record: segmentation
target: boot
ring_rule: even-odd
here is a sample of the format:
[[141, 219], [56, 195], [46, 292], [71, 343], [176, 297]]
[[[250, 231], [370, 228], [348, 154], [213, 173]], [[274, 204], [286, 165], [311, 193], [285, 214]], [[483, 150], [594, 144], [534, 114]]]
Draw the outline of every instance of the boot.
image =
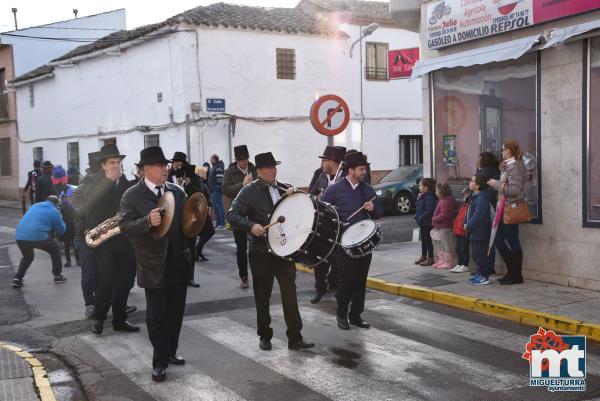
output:
[[512, 256], [511, 261], [512, 266], [511, 267], [510, 276], [505, 280], [500, 283], [504, 285], [518, 284], [523, 283], [522, 270], [522, 264], [523, 254], [521, 250], [516, 252], [512, 252], [511, 255]]
[[445, 252], [441, 253], [443, 256], [443, 263], [440, 264], [436, 267], [439, 269], [449, 269], [453, 267], [452, 256], [452, 254], [448, 252]]
[[512, 264], [512, 259], [510, 251], [507, 250], [509, 249], [502, 250], [498, 248], [497, 249], [501, 256], [507, 268], [507, 272], [503, 277], [498, 280], [501, 284], [502, 283], [508, 280], [512, 277], [512, 269], [513, 271]]
[[438, 269], [441, 264], [445, 263], [445, 253], [443, 252], [439, 252], [438, 255], [438, 261], [431, 266]]
[[427, 258], [424, 262], [420, 263], [420, 267], [421, 266], [425, 267], [434, 265], [434, 261], [435, 262], [433, 258]]
[[424, 262], [425, 260], [426, 262], [427, 257], [424, 255], [419, 258], [419, 259], [414, 262], [415, 265], [418, 265]]

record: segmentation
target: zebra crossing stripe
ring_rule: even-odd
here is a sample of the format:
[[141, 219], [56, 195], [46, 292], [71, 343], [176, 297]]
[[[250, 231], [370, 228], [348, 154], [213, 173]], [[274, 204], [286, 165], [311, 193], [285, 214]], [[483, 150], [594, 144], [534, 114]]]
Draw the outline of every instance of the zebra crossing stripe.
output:
[[158, 400], [197, 401], [245, 401], [245, 399], [208, 376], [198, 373], [198, 369], [189, 364], [167, 370], [167, 380], [159, 384], [153, 382], [150, 374], [152, 369], [151, 362], [152, 348], [147, 338], [147, 335], [143, 329], [140, 335], [100, 336], [85, 336], [81, 339], [95, 350], [118, 369], [143, 390]]

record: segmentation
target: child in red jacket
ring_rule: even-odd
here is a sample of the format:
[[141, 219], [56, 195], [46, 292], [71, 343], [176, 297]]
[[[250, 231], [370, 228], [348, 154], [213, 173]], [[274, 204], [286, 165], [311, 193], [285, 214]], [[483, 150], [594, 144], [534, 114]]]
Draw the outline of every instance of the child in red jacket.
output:
[[456, 243], [457, 265], [449, 271], [458, 273], [469, 272], [469, 267], [468, 267], [470, 259], [469, 244], [464, 227], [464, 223], [468, 210], [469, 204], [471, 197], [471, 193], [468, 187], [465, 187], [462, 192], [463, 198], [463, 202], [454, 222], [454, 233], [457, 241]]
[[453, 268], [453, 251], [452, 242], [453, 220], [455, 205], [455, 201], [450, 186], [446, 183], [437, 183], [436, 189], [438, 200], [434, 214], [432, 218], [433, 229], [431, 235], [437, 244], [439, 249], [438, 256], [438, 261], [432, 266], [441, 269]]

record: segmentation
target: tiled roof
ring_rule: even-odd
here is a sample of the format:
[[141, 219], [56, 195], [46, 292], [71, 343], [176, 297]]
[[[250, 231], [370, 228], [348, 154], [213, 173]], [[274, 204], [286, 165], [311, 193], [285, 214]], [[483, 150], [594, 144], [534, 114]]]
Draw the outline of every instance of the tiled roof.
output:
[[311, 7], [302, 7], [307, 3], [311, 4], [328, 12], [335, 13], [339, 15], [342, 21], [369, 24], [367, 23], [376, 22], [380, 24], [395, 25], [399, 24], [392, 19], [389, 9], [389, 2], [377, 1], [347, 0], [302, 0], [296, 8], [307, 9]]
[[[183, 23], [213, 27], [220, 27], [289, 33], [339, 37], [346, 37], [346, 34], [331, 26], [322, 20], [295, 8], [272, 8], [241, 6], [223, 3], [217, 3], [207, 6], [200, 6], [172, 17], [160, 23], [148, 25], [129, 30], [125, 30], [112, 33], [94, 42], [80, 46], [51, 61], [56, 62], [91, 53], [125, 43], [149, 34], [167, 26], [175, 28], [178, 24]], [[24, 81], [53, 71], [53, 66], [45, 65], [28, 72], [14, 79], [12, 83]]]

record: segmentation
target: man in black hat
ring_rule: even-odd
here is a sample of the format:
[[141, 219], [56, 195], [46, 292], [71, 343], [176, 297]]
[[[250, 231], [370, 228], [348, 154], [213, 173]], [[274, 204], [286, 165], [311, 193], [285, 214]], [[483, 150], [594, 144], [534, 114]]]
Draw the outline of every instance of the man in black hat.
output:
[[83, 178], [78, 188], [74, 191], [72, 204], [75, 211], [75, 231], [74, 246], [79, 254], [81, 269], [81, 285], [85, 306], [84, 316], [87, 318], [93, 318], [95, 309], [96, 277], [96, 264], [93, 249], [87, 246], [85, 240], [86, 220], [87, 210], [85, 200], [85, 194], [89, 189], [95, 185], [95, 180], [96, 174], [101, 168], [98, 158], [101, 152], [94, 152], [88, 153], [88, 162], [89, 166], [86, 170], [86, 174]]
[[[249, 162], [249, 151], [245, 144], [234, 147], [235, 162], [231, 163], [225, 173], [222, 187], [223, 193], [232, 200], [236, 198], [241, 189], [252, 182], [257, 176], [255, 166]], [[249, 286], [248, 282], [247, 233], [243, 230], [234, 228], [233, 233], [237, 249], [236, 254], [240, 280], [241, 280], [240, 287], [246, 290]]]
[[[178, 365], [185, 365], [185, 360], [177, 355], [178, 342], [184, 313], [188, 282], [191, 277], [193, 239], [187, 238], [183, 233], [180, 220], [187, 197], [185, 193], [179, 186], [168, 182], [168, 162], [159, 146], [145, 148], [141, 151], [138, 166], [143, 167], [144, 177], [124, 194], [120, 210], [122, 217], [120, 225], [121, 230], [133, 244], [137, 262], [137, 282], [139, 287], [144, 288], [147, 302], [146, 313], [146, 321], [149, 337], [153, 347], [153, 363], [152, 380], [163, 381], [166, 376], [166, 369], [169, 364]], [[166, 191], [171, 192], [175, 199], [175, 209], [172, 222], [166, 235], [160, 238], [154, 238], [153, 229], [161, 224], [162, 218], [157, 203]]]
[[[364, 182], [368, 164], [366, 157], [360, 152], [346, 154], [344, 166], [346, 177], [327, 188], [320, 200], [330, 203], [336, 207], [341, 221], [347, 223], [346, 227], [363, 220], [371, 218], [378, 219], [383, 215], [383, 207], [380, 200], [376, 196], [374, 189]], [[345, 253], [343, 249], [338, 245], [334, 251], [335, 258], [340, 278], [336, 295], [337, 303], [337, 323], [339, 328], [343, 330], [350, 330], [350, 324], [363, 328], [371, 327], [368, 323], [362, 320], [361, 315], [364, 309], [366, 282], [372, 257], [371, 254], [358, 258], [352, 258]], [[357, 210], [362, 210], [350, 219], [348, 218]]]
[[[96, 334], [101, 334], [108, 311], [112, 307], [112, 323], [114, 331], [136, 332], [140, 329], [126, 321], [126, 304], [130, 290], [133, 286], [135, 274], [135, 265], [132, 247], [121, 233], [109, 239], [93, 249], [93, 257], [96, 263], [96, 288], [94, 304], [94, 322], [91, 326], [91, 331]], [[77, 203], [76, 210], [85, 212], [83, 232], [93, 229], [106, 220], [115, 216], [119, 210], [121, 199], [124, 193], [130, 186], [129, 182], [122, 174], [122, 160], [126, 156], [121, 154], [115, 144], [107, 144], [102, 147], [98, 156], [101, 168], [98, 172], [93, 175], [86, 185], [80, 185], [76, 190], [80, 194], [73, 200]]]
[[270, 297], [272, 292], [274, 277], [279, 282], [285, 321], [287, 326], [288, 348], [295, 350], [312, 348], [314, 344], [304, 342], [301, 334], [302, 322], [298, 307], [295, 281], [296, 271], [293, 263], [269, 253], [265, 235], [266, 231], [265, 226], [269, 224], [269, 215], [275, 204], [283, 195], [292, 191], [291, 186], [278, 182], [276, 178], [278, 164], [271, 152], [255, 155], [255, 162], [258, 179], [243, 187], [233, 201], [228, 214], [228, 220], [237, 229], [243, 230], [248, 234], [249, 242], [249, 262], [253, 280], [253, 288], [257, 314], [257, 332], [260, 338], [259, 348], [266, 351], [272, 349], [271, 340], [274, 332], [270, 326], [271, 320], [269, 311]]
[[[318, 157], [322, 159], [322, 172], [317, 179], [313, 188], [310, 192], [314, 195], [319, 196], [323, 194], [326, 189], [334, 183], [336, 178], [340, 169], [341, 164], [345, 157], [346, 153], [346, 148], [341, 146], [327, 146], [324, 151], [322, 156]], [[335, 261], [330, 265], [324, 262], [314, 267], [316, 295], [311, 299], [311, 303], [318, 303], [327, 291], [328, 285], [330, 289], [337, 288], [337, 272], [335, 266]]]
[[56, 190], [52, 182], [53, 164], [49, 161], [44, 161], [42, 164], [42, 175], [36, 179], [34, 191], [35, 202], [41, 202], [46, 200], [48, 196], [53, 195], [57, 195]]
[[28, 172], [28, 179], [22, 193], [29, 191], [30, 204], [33, 205], [35, 202], [34, 196], [36, 179], [41, 176], [42, 173], [40, 168], [41, 164], [39, 160], [35, 160], [33, 163], [33, 170]]

